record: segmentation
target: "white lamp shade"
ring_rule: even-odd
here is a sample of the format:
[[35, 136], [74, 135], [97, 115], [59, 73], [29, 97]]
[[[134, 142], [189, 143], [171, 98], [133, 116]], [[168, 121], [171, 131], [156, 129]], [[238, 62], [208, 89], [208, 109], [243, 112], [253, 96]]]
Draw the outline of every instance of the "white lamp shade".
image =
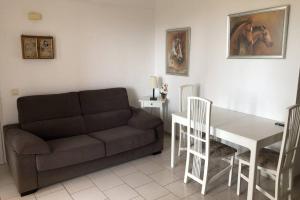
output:
[[158, 88], [158, 78], [155, 76], [150, 76], [150, 79], [149, 79], [151, 87], [154, 88]]

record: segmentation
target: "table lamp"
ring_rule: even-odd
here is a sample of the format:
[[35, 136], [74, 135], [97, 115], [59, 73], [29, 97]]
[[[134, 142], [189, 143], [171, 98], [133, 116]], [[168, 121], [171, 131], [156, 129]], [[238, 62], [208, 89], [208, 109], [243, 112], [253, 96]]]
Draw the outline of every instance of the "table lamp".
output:
[[156, 76], [150, 76], [150, 84], [153, 89], [153, 94], [151, 98], [150, 96], [150, 100], [157, 100], [157, 98], [155, 96], [155, 88], [158, 88], [158, 80]]

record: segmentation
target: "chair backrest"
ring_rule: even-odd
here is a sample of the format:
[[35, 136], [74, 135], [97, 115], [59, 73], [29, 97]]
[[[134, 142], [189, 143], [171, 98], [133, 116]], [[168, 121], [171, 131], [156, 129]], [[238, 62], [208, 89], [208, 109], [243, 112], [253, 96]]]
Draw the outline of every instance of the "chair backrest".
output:
[[300, 127], [300, 105], [294, 105], [288, 109], [288, 117], [284, 132], [283, 137], [280, 155], [279, 162], [278, 170], [282, 171], [288, 168], [292, 167], [295, 162], [296, 157], [296, 153], [299, 147]]
[[209, 142], [210, 134], [209, 136], [210, 130], [211, 108], [212, 102], [208, 100], [198, 97], [188, 97], [188, 111], [187, 109], [188, 123], [187, 129], [188, 137], [188, 148], [190, 148], [191, 147], [190, 142], [191, 138], [194, 141], [193, 150], [197, 152], [202, 156], [200, 157], [207, 158], [208, 160], [209, 154]]
[[197, 91], [197, 85], [187, 84], [189, 85], [184, 85], [180, 86], [179, 97], [179, 112], [185, 112], [187, 111], [188, 97], [191, 96], [198, 96]]
[[295, 163], [296, 155], [297, 152], [299, 148], [300, 132], [300, 105], [295, 105], [288, 108], [288, 115], [284, 131], [281, 148], [280, 154], [277, 171], [278, 177], [278, 181], [277, 179], [278, 184], [281, 183], [281, 193], [284, 193], [287, 189], [289, 187], [288, 182], [288, 176], [292, 176], [289, 173], [289, 169], [293, 168]]

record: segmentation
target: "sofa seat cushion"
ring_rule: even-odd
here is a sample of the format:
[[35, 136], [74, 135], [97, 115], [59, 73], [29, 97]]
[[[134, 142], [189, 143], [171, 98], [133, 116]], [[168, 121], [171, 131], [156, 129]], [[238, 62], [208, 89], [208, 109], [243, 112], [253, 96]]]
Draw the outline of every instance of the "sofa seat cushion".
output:
[[47, 142], [51, 149], [51, 153], [44, 155], [37, 155], [36, 159], [38, 171], [43, 171], [60, 168], [77, 164], [97, 159], [101, 158], [105, 156], [105, 147], [103, 142], [93, 138], [86, 135], [75, 136], [66, 138], [51, 140]]
[[122, 126], [115, 128], [96, 132], [89, 134], [90, 136], [98, 139], [104, 142], [105, 143], [106, 151], [106, 156], [110, 156], [123, 152], [138, 148], [149, 144], [155, 142], [156, 138], [154, 130], [142, 130], [138, 129], [128, 126]]

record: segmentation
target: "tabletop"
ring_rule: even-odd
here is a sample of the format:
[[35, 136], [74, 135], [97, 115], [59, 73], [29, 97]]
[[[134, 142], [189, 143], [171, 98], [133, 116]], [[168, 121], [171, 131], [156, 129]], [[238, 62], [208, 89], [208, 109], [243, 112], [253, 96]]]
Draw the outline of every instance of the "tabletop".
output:
[[[277, 134], [282, 134], [284, 128], [276, 125], [275, 126], [276, 121], [253, 115], [239, 112], [214, 106], [213, 105], [211, 113], [211, 129], [220, 129], [223, 131], [228, 132], [228, 134], [233, 134], [238, 135], [242, 137], [256, 141], [260, 141], [272, 137]], [[187, 124], [187, 112], [179, 112], [172, 115], [175, 117], [179, 117], [183, 124]]]

